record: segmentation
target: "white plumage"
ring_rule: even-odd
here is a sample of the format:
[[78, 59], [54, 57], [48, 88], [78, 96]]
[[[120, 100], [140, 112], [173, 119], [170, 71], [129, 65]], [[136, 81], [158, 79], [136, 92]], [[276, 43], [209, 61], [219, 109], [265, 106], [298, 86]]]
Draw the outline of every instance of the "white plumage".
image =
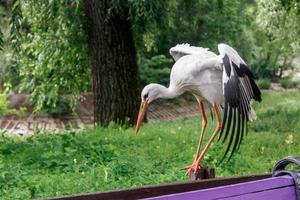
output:
[[[213, 105], [213, 103], [221, 104], [223, 100], [222, 89], [222, 66], [219, 57], [214, 53], [208, 50], [208, 48], [195, 47], [186, 44], [182, 45], [177, 45], [170, 50], [171, 54], [175, 61], [177, 57], [177, 62], [173, 65], [170, 76], [170, 81], [169, 90], [176, 90], [177, 94], [181, 94], [185, 92], [190, 92], [195, 95], [198, 101], [203, 100], [207, 103]], [[177, 56], [175, 59], [174, 54]], [[179, 54], [182, 57], [178, 57]]]
[[[176, 62], [172, 68], [170, 76], [170, 83], [168, 88], [158, 84], [150, 84], [145, 87], [141, 94], [142, 102], [136, 128], [136, 132], [138, 132], [148, 104], [158, 98], [174, 98], [186, 92], [192, 93], [196, 98], [199, 103], [200, 110], [203, 117], [202, 129], [196, 156], [193, 164], [187, 168], [189, 172], [197, 170], [208, 148], [218, 132], [221, 131], [219, 139], [223, 136], [223, 141], [228, 140], [228, 145], [224, 157], [231, 149], [231, 154], [237, 150], [243, 138], [247, 121], [256, 117], [255, 113], [250, 104], [251, 99], [261, 101], [260, 92], [254, 81], [254, 76], [248, 68], [245, 62], [233, 48], [225, 44], [218, 44], [219, 55], [212, 52], [207, 48], [191, 46], [188, 44], [179, 44], [170, 49], [170, 53]], [[198, 155], [206, 125], [205, 107], [213, 107], [218, 124], [216, 129], [208, 143], [200, 155]], [[223, 123], [219, 116], [218, 106], [224, 107]]]
[[201, 55], [206, 56], [204, 55], [215, 54], [211, 52], [210, 53], [209, 48], [204, 48], [200, 47], [190, 46], [190, 45], [186, 43], [187, 44], [178, 44], [174, 47], [171, 48], [169, 52], [170, 52], [170, 54], [174, 59], [176, 61], [180, 58], [184, 56], [185, 55], [190, 55], [194, 54]]

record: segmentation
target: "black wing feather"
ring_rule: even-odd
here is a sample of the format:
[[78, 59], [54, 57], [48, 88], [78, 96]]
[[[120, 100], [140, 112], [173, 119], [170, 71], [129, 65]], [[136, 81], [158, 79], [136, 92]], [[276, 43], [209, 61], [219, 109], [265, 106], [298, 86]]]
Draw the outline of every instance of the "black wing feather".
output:
[[[223, 138], [223, 143], [225, 142], [229, 134], [229, 132], [231, 124], [232, 114], [232, 110], [233, 108], [228, 105], [227, 106], [229, 107], [228, 116], [227, 127], [225, 133], [224, 140]], [[221, 132], [223, 132], [224, 126], [225, 128], [225, 123], [223, 123], [223, 127]], [[225, 116], [225, 113], [224, 114]]]
[[241, 119], [240, 114], [241, 116], [240, 108], [242, 107], [237, 107], [237, 129], [235, 137], [234, 145], [232, 149], [231, 153], [229, 157], [229, 161], [233, 155], [233, 153], [237, 150], [238, 144], [240, 140], [241, 130], [240, 131], [241, 123]]
[[[226, 156], [229, 151], [232, 144], [232, 142], [235, 136], [235, 132], [236, 118], [236, 108], [233, 108], [233, 125], [232, 127], [230, 139], [225, 152], [225, 154]], [[225, 159], [225, 156], [224, 157]]]
[[[250, 102], [252, 98], [257, 101], [261, 101], [261, 93], [254, 80], [254, 76], [248, 67], [247, 67], [242, 60], [241, 63], [236, 63], [232, 60], [230, 56], [225, 53], [223, 57], [223, 62], [224, 68], [223, 77], [225, 76], [227, 80], [223, 80], [224, 88], [224, 92], [225, 106], [223, 118], [223, 126], [219, 137], [219, 141], [222, 137], [224, 142], [227, 140], [229, 135], [230, 135], [228, 143], [222, 161], [230, 151], [229, 160], [233, 155], [239, 148], [245, 134], [247, 134], [247, 123], [250, 118], [249, 114], [251, 110]], [[233, 121], [231, 125], [232, 119]]]
[[[245, 101], [245, 97], [243, 96], [243, 92], [242, 94], [242, 101], [240, 102], [241, 106], [240, 104], [241, 110], [240, 109], [241, 114], [240, 112], [241, 120], [242, 120], [241, 123], [241, 131], [240, 135], [241, 134], [238, 144], [237, 150], [238, 150], [241, 144], [244, 134], [244, 125], [245, 123], [248, 119], [248, 112], [246, 107], [244, 103]], [[244, 90], [240, 85], [240, 89], [243, 91]]]
[[241, 130], [241, 134], [237, 149], [237, 151], [238, 151], [242, 142], [244, 134], [244, 129], [245, 131], [244, 126], [246, 122], [245, 117], [242, 113], [242, 123], [241, 121], [242, 125]]

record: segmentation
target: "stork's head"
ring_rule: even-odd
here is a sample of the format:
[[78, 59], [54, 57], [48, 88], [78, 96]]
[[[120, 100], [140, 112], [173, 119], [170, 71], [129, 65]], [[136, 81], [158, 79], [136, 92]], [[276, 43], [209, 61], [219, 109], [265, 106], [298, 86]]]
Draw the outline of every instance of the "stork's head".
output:
[[144, 87], [141, 94], [141, 103], [138, 117], [135, 130], [136, 134], [138, 134], [140, 128], [148, 108], [148, 105], [154, 100], [160, 97], [160, 94], [163, 86], [158, 84], [153, 84], [153, 83]]
[[153, 83], [151, 83], [144, 87], [141, 93], [141, 98], [142, 102], [144, 101], [148, 103], [149, 104], [154, 100], [160, 97], [161, 91], [164, 87], [161, 85]]

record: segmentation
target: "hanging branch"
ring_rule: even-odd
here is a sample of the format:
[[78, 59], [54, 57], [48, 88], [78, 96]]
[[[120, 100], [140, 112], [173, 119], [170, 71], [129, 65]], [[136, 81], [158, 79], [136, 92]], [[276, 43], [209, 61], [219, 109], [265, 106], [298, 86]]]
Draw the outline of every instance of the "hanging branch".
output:
[[12, 0], [12, 7], [10, 21], [10, 26], [11, 30], [10, 32], [12, 45], [14, 56], [19, 55], [21, 42], [21, 22], [22, 18], [21, 5], [20, 0]]

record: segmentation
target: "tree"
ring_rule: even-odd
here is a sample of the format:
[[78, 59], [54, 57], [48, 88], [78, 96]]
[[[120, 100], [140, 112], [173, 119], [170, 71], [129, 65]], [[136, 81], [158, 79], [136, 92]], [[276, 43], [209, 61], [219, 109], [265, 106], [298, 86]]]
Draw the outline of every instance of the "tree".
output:
[[92, 69], [94, 101], [94, 111], [95, 121], [103, 126], [107, 126], [110, 121], [114, 121], [118, 123], [133, 123], [137, 115], [139, 97], [138, 90], [138, 71], [135, 45], [139, 46], [143, 39], [142, 35], [148, 30], [161, 22], [166, 12], [166, 2], [161, 0], [151, 0], [153, 1], [137, 0], [133, 1], [129, 0], [86, 0], [85, 4], [88, 23], [89, 52]]
[[[11, 41], [13, 52], [13, 61], [17, 74], [20, 81], [14, 85], [17, 92], [22, 92], [31, 93], [32, 100], [35, 107], [35, 111], [39, 112], [47, 110], [48, 113], [52, 109], [56, 112], [61, 109], [59, 105], [64, 105], [62, 102], [68, 101], [74, 110], [78, 96], [90, 88], [90, 68], [88, 64], [87, 45], [87, 41], [84, 23], [85, 22], [84, 9], [83, 4], [79, 1], [74, 1], [64, 0], [60, 1], [38, 0], [12, 0], [12, 5], [10, 21], [11, 21]], [[64, 94], [68, 94], [68, 99], [65, 98]]]
[[138, 71], [135, 48], [133, 38], [131, 21], [130, 21], [128, 8], [123, 8], [122, 13], [110, 12], [111, 0], [86, 0], [85, 2], [87, 21], [88, 19], [88, 36], [89, 52], [92, 69], [94, 104], [94, 116], [96, 122], [103, 126], [107, 126], [110, 121], [123, 122], [127, 119], [131, 123], [133, 122], [137, 113], [138, 96], [137, 87]]
[[[137, 88], [137, 70], [135, 45], [140, 43], [142, 33], [147, 29], [150, 21], [164, 16], [155, 11], [164, 8], [164, 3], [160, 0], [146, 1], [142, 0], [132, 1], [104, 1], [99, 2], [79, 0], [74, 1], [64, 0], [59, 1], [39, 0], [12, 0], [11, 20], [11, 41], [15, 66], [17, 66], [17, 77], [21, 80], [14, 87], [16, 91], [31, 93], [36, 112], [50, 109], [59, 110], [60, 101], [63, 94], [70, 94], [72, 106], [80, 93], [89, 89], [91, 72], [88, 60], [90, 56], [93, 73], [93, 79], [95, 95], [95, 120], [105, 127], [111, 121], [123, 123], [128, 120], [131, 124], [136, 116], [138, 99]], [[102, 22], [98, 22], [97, 16], [101, 16]], [[135, 33], [135, 42], [133, 38], [133, 28]], [[88, 56], [88, 42], [90, 47]], [[83, 9], [86, 9], [86, 17]], [[105, 28], [105, 34], [101, 28]], [[89, 19], [88, 24], [85, 19]]]
[[300, 51], [300, 41], [299, 37], [300, 33], [300, 4], [298, 0], [288, 0], [290, 1], [276, 0], [271, 1], [265, 0], [257, 0], [256, 22], [257, 28], [257, 43], [260, 48], [259, 56], [260, 66], [256, 67], [261, 74], [270, 78], [280, 78], [283, 74], [284, 71], [292, 69], [294, 67], [292, 63], [293, 59], [299, 55]]

